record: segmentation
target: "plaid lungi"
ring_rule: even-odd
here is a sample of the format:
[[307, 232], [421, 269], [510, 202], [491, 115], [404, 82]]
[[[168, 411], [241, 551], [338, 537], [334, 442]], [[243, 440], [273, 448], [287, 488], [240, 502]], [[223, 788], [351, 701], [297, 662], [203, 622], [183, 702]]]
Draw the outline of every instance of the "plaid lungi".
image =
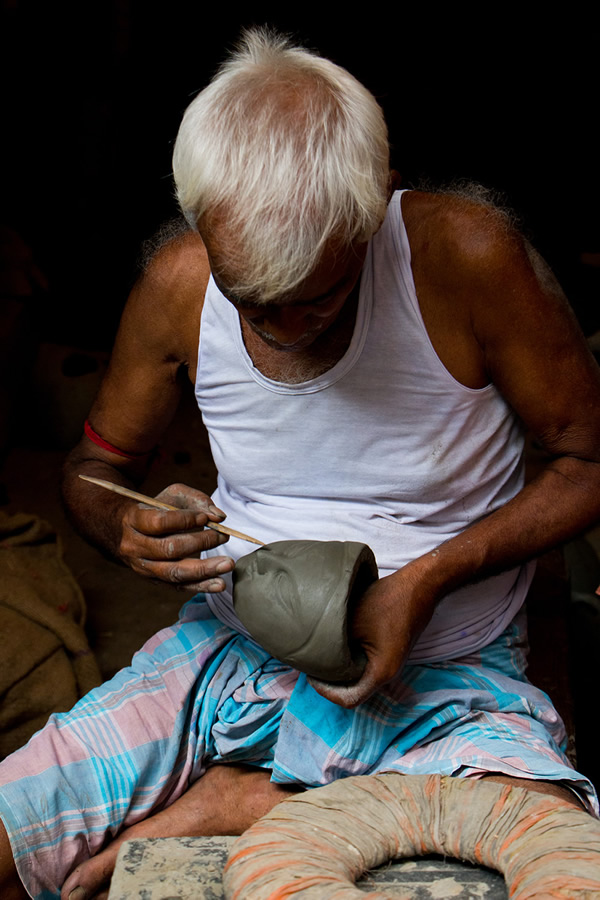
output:
[[55, 715], [27, 746], [0, 763], [0, 815], [8, 832], [20, 876], [33, 898], [57, 898], [68, 873], [126, 827], [171, 804], [214, 762], [246, 763], [271, 770], [271, 780], [314, 787], [349, 775], [397, 771], [409, 774], [435, 773], [477, 777], [488, 772], [557, 781], [571, 787], [596, 815], [599, 806], [591, 783], [572, 768], [564, 754], [565, 728], [547, 696], [525, 680], [525, 635], [521, 616], [490, 646], [468, 657], [429, 664], [407, 665], [389, 685], [355, 710], [346, 710], [320, 697], [303, 676], [269, 656], [263, 649], [215, 619], [200, 594], [184, 606], [177, 624], [158, 633], [136, 654], [130, 666], [82, 699], [69, 713]]

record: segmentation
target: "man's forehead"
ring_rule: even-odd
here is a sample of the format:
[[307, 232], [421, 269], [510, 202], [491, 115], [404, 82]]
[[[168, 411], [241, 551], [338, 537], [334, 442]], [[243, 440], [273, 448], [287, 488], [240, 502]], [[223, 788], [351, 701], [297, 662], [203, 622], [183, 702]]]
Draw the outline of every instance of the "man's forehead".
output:
[[228, 277], [228, 272], [219, 266], [218, 248], [213, 250], [214, 244], [209, 253], [209, 259], [214, 280], [221, 293], [234, 304], [249, 308], [264, 309], [286, 306], [297, 306], [317, 304], [325, 300], [338, 290], [342, 289], [345, 283], [353, 278], [362, 266], [366, 251], [366, 244], [357, 246], [352, 245], [341, 248], [337, 247], [324, 252], [319, 263], [310, 275], [295, 288], [278, 298], [263, 302], [259, 295], [255, 296], [251, 294], [240, 296], [233, 290], [229, 288], [229, 284], [235, 283], [235, 278]]
[[213, 274], [213, 278], [220, 291], [229, 301], [238, 306], [259, 310], [265, 310], [285, 306], [299, 306], [317, 304], [325, 300], [332, 294], [342, 287], [349, 277], [345, 272], [337, 281], [327, 287], [327, 289], [317, 294], [305, 293], [300, 289], [300, 293], [294, 292], [280, 299], [265, 302], [258, 299], [252, 299], [239, 297], [225, 285], [218, 275]]

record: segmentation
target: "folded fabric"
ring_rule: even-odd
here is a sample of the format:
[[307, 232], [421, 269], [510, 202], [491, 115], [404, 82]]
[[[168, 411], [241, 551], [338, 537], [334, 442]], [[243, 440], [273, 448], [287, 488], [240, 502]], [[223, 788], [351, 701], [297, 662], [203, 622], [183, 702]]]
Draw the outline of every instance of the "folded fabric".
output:
[[63, 560], [60, 538], [48, 523], [38, 517], [23, 513], [12, 515], [0, 513], [0, 759], [25, 743], [33, 733], [43, 726], [52, 712], [69, 710], [88, 690], [101, 683], [100, 673], [84, 632], [85, 602], [80, 588]]

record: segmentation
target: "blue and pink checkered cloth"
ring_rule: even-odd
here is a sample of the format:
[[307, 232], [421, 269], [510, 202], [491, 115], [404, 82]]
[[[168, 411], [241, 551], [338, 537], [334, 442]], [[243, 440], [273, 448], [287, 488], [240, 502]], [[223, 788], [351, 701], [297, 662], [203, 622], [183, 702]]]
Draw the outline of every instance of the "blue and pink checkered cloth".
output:
[[348, 775], [393, 772], [411, 774], [434, 773], [476, 777], [492, 771], [529, 779], [555, 780], [571, 787], [596, 815], [599, 807], [591, 783], [572, 768], [564, 754], [565, 730], [548, 697], [525, 680], [525, 638], [521, 619], [513, 623], [492, 645], [467, 657], [437, 663], [407, 666], [387, 687], [355, 710], [346, 710], [317, 695], [304, 676], [270, 657], [264, 650], [214, 618], [200, 594], [184, 606], [178, 623], [151, 638], [126, 669], [82, 699], [69, 713], [57, 715], [25, 747], [0, 764], [0, 814], [9, 835], [20, 877], [36, 900], [56, 900], [67, 874], [125, 828], [172, 803], [214, 762], [245, 763], [271, 770], [273, 781], [314, 787]]

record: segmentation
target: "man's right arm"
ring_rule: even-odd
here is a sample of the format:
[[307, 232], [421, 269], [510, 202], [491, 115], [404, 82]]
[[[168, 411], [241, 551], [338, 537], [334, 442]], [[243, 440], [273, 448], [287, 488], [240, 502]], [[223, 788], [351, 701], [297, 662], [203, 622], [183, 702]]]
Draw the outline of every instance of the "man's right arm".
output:
[[153, 510], [79, 479], [80, 473], [129, 486], [139, 485], [146, 473], [148, 458], [174, 416], [183, 380], [195, 374], [200, 315], [209, 272], [207, 257], [199, 237], [189, 233], [161, 250], [132, 292], [125, 309], [108, 371], [89, 416], [90, 427], [106, 442], [126, 455], [114, 452], [84, 436], [66, 460], [62, 492], [71, 515], [80, 531], [92, 542], [143, 575], [182, 585], [191, 590], [220, 591], [225, 585], [219, 576], [234, 566], [226, 556], [200, 560], [199, 553], [223, 543], [227, 537], [205, 527], [208, 521], [221, 521], [223, 517], [205, 494], [185, 485], [172, 485], [158, 496], [182, 511]]

